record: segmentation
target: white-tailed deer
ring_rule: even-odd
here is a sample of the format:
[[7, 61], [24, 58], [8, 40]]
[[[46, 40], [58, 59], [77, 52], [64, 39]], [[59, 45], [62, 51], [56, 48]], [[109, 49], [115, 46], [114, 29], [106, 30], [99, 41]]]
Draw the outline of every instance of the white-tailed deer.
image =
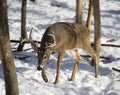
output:
[[66, 50], [74, 50], [75, 54], [75, 63], [72, 74], [70, 80], [73, 80], [75, 78], [75, 74], [78, 68], [78, 66], [80, 62], [81, 57], [80, 56], [78, 53], [77, 48], [81, 48], [85, 50], [90, 54], [93, 59], [93, 64], [95, 67], [95, 77], [97, 77], [99, 73], [98, 68], [97, 58], [96, 53], [91, 46], [90, 39], [90, 33], [87, 28], [83, 25], [76, 23], [58, 22], [48, 27], [44, 34], [42, 38], [40, 47], [37, 47], [35, 43], [34, 42], [31, 37], [31, 33], [30, 32], [30, 37], [29, 41], [30, 41], [34, 50], [37, 54], [38, 60], [38, 65], [37, 70], [42, 70], [42, 76], [45, 82], [49, 81], [48, 80], [45, 73], [45, 66], [48, 60], [49, 60], [50, 54], [57, 52], [58, 53], [57, 68], [57, 73], [56, 78], [54, 84], [55, 82], [55, 84], [59, 82], [59, 78], [60, 68], [62, 61], [63, 58]]

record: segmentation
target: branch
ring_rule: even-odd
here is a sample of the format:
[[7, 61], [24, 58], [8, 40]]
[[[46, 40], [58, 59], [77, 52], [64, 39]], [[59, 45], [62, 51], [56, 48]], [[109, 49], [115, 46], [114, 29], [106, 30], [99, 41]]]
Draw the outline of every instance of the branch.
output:
[[101, 46], [105, 46], [116, 47], [120, 48], [120, 45], [116, 45], [110, 44], [101, 44]]
[[120, 72], [120, 70], [115, 68], [111, 68], [115, 71]]
[[[11, 43], [21, 43], [21, 41], [19, 40], [10, 40]], [[34, 40], [32, 41], [37, 42], [40, 44], [42, 42]], [[27, 41], [25, 42], [23, 43], [31, 43]]]
[[[101, 46], [102, 46], [115, 47], [120, 48], [120, 45], [108, 44], [101, 44]], [[18, 40], [10, 40], [11, 43], [20, 43], [22, 41]], [[41, 41], [38, 41], [34, 40], [34, 42], [38, 42], [40, 45]], [[30, 43], [26, 41], [26, 42], [23, 43]], [[94, 46], [93, 42], [91, 45]]]
[[[101, 44], [101, 46], [105, 46], [112, 47], [116, 47], [120, 48], [120, 45], [108, 44]], [[93, 42], [91, 45], [94, 46]]]
[[[101, 59], [105, 59], [110, 60], [110, 57], [100, 56]], [[87, 55], [79, 55], [82, 57], [87, 57], [91, 58], [91, 56]], [[117, 58], [118, 61], [120, 58]]]

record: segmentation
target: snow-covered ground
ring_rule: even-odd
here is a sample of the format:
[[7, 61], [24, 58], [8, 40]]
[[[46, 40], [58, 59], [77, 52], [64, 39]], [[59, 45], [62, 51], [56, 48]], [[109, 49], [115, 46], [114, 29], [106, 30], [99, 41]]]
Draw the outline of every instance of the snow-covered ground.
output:
[[[67, 52], [63, 60], [60, 73], [60, 83], [56, 85], [52, 83], [55, 81], [56, 69], [57, 54], [51, 55], [51, 56], [47, 65], [46, 70], [47, 76], [49, 80], [47, 84], [42, 80], [41, 76], [41, 72], [40, 72], [36, 70], [37, 64], [37, 59], [35, 55], [32, 51], [32, 49], [24, 52], [15, 52], [13, 53], [17, 74], [19, 86], [19, 91], [20, 95], [120, 95], [120, 73], [117, 72], [112, 70], [112, 66], [113, 67], [120, 69], [120, 60], [118, 59], [120, 56], [120, 48], [110, 47], [101, 47], [101, 56], [104, 56], [109, 57], [109, 60], [101, 59], [100, 62], [100, 76], [97, 78], [94, 77], [94, 68], [90, 65], [91, 59], [85, 58], [82, 59], [80, 63], [79, 68], [77, 72], [76, 77], [74, 81], [68, 81], [68, 79], [71, 75], [74, 63], [74, 58], [71, 54]], [[51, 24], [57, 22], [74, 22], [75, 18], [75, 0], [36, 0], [36, 2], [32, 3], [28, 1], [27, 8], [27, 32], [29, 36], [29, 32], [32, 27], [34, 28], [33, 39], [38, 40], [40, 41], [43, 34], [46, 28]], [[120, 1], [118, 0], [100, 0], [101, 12], [101, 43], [120, 45]], [[20, 12], [21, 8], [21, 0], [8, 0], [9, 7], [8, 12], [9, 21], [10, 39], [14, 39], [19, 40], [20, 36], [20, 20], [21, 16]], [[1, 63], [0, 65], [0, 95], [5, 95], [5, 86]], [[83, 22], [87, 21], [86, 20], [87, 15], [88, 3], [84, 3], [83, 18]], [[93, 24], [91, 27], [91, 40], [92, 42], [94, 37], [93, 32]], [[25, 48], [31, 48], [29, 44], [25, 44]], [[80, 49], [79, 51], [81, 55], [86, 53]], [[19, 44], [11, 44], [13, 49], [14, 48]], [[28, 56], [28, 57], [24, 59], [25, 58], [22, 59], [23, 56]], [[21, 61], [19, 58], [18, 60], [18, 57], [21, 57]], [[13, 1], [15, 2], [10, 2]]]

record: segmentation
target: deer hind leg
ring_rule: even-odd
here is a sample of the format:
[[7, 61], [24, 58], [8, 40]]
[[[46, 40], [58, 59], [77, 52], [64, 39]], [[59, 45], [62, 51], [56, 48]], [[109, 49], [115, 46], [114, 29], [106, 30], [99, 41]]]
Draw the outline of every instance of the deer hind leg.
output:
[[75, 63], [71, 77], [69, 80], [70, 81], [74, 80], [75, 79], [75, 75], [77, 71], [78, 67], [81, 57], [78, 52], [77, 49], [73, 52], [75, 52]]
[[95, 77], [98, 77], [99, 73], [99, 66], [97, 57], [96, 52], [92, 49], [94, 48], [90, 47], [85, 49], [91, 56], [93, 60], [93, 64], [91, 64], [95, 66]]
[[60, 52], [58, 55], [57, 68], [57, 73], [56, 78], [54, 84], [57, 84], [59, 82], [59, 78], [60, 68], [62, 61], [62, 60], [64, 56], [64, 53], [66, 52]]

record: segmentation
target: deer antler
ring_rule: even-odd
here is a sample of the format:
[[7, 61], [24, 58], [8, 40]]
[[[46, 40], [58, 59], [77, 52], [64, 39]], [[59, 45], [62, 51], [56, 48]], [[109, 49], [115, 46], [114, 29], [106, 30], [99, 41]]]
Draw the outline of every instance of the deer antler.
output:
[[31, 36], [33, 28], [31, 28], [30, 35], [29, 36], [29, 40], [28, 41], [30, 42], [33, 49], [35, 53], [38, 53], [39, 52], [38, 47], [38, 43], [36, 43], [32, 40], [32, 36]]
[[32, 27], [30, 33], [29, 38], [22, 39], [21, 44], [26, 42], [30, 42], [33, 49], [35, 53], [36, 53], [40, 52], [38, 50], [38, 43], [36, 43], [32, 40], [32, 36], [31, 36], [33, 28]]

